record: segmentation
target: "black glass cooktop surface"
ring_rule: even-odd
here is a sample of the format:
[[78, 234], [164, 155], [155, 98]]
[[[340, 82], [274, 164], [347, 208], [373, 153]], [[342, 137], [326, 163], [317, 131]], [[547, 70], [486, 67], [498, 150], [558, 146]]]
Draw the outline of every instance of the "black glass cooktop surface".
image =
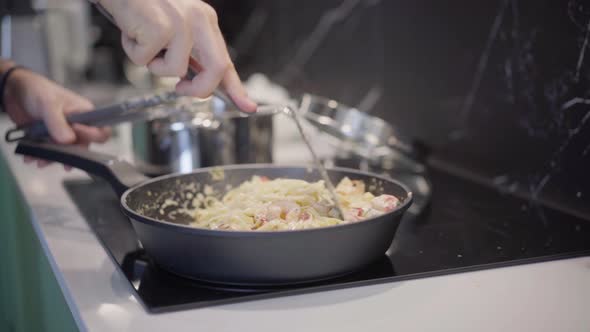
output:
[[424, 209], [408, 213], [402, 222], [390, 249], [379, 261], [361, 271], [339, 278], [317, 283], [278, 288], [230, 288], [220, 285], [206, 284], [172, 275], [154, 266], [141, 248], [130, 223], [120, 210], [117, 197], [108, 185], [100, 181], [89, 180], [67, 181], [64, 185], [81, 212], [104, 246], [137, 292], [147, 310], [154, 313], [264, 298], [424, 277], [578, 256], [590, 254], [590, 220], [572, 216], [552, 209], [532, 205], [529, 201], [449, 175], [441, 171], [432, 170], [429, 177], [433, 195], [426, 206], [423, 197], [416, 197]]

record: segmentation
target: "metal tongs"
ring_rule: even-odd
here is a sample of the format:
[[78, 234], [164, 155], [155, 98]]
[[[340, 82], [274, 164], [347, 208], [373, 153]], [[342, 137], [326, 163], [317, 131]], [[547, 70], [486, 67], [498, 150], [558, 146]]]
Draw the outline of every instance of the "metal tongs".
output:
[[[98, 127], [111, 126], [122, 123], [163, 117], [171, 115], [170, 109], [147, 109], [157, 106], [173, 102], [179, 97], [174, 92], [170, 92], [145, 98], [138, 98], [120, 103], [98, 108], [92, 111], [69, 114], [66, 118], [67, 122], [71, 124], [75, 123]], [[6, 142], [14, 142], [22, 139], [37, 140], [46, 139], [49, 135], [49, 131], [43, 121], [39, 120], [7, 130], [5, 136]]]

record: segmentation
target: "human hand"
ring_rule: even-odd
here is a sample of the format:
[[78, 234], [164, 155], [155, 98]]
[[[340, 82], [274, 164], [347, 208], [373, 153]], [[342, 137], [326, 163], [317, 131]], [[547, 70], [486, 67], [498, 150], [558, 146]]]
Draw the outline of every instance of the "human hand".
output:
[[[176, 85], [177, 93], [204, 98], [210, 96], [216, 87], [221, 85], [240, 109], [247, 112], [255, 112], [257, 105], [247, 95], [228, 53], [227, 48], [219, 27], [215, 10], [203, 1], [197, 0], [100, 0], [100, 4], [111, 13], [122, 32], [122, 42], [125, 52], [136, 65], [146, 65], [153, 74], [160, 76], [175, 76], [183, 78], [186, 74], [189, 66], [197, 71], [198, 75], [190, 81], [183, 79]], [[163, 57], [157, 57], [161, 50], [166, 50]]]
[[[93, 127], [80, 124], [71, 125], [65, 120], [67, 114], [92, 110], [93, 106], [90, 101], [40, 75], [26, 69], [16, 69], [10, 76], [6, 84], [4, 92], [4, 105], [6, 111], [16, 125], [25, 124], [37, 120], [43, 120], [48, 129], [51, 138], [56, 142], [62, 144], [78, 144], [86, 147], [92, 142], [105, 142], [110, 135], [110, 129]], [[38, 160], [37, 164], [41, 167], [48, 165], [48, 161]], [[31, 162], [35, 159], [26, 157], [24, 162]]]

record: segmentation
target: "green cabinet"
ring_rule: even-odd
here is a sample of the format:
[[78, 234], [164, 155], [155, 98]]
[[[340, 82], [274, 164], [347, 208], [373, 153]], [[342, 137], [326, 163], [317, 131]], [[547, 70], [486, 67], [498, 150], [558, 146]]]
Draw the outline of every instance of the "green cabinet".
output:
[[77, 330], [75, 322], [69, 309], [32, 226], [23, 201], [4, 159], [0, 156], [0, 331], [14, 332], [55, 331], [65, 332]]

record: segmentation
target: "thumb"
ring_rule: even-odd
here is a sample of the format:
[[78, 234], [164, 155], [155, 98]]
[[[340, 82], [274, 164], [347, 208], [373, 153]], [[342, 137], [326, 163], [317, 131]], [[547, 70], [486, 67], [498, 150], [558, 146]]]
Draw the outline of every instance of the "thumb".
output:
[[43, 119], [48, 129], [50, 135], [57, 143], [62, 144], [71, 144], [75, 142], [76, 136], [74, 132], [66, 120], [65, 116], [62, 111], [61, 108], [56, 105], [48, 105], [48, 107], [44, 110], [43, 115]]

